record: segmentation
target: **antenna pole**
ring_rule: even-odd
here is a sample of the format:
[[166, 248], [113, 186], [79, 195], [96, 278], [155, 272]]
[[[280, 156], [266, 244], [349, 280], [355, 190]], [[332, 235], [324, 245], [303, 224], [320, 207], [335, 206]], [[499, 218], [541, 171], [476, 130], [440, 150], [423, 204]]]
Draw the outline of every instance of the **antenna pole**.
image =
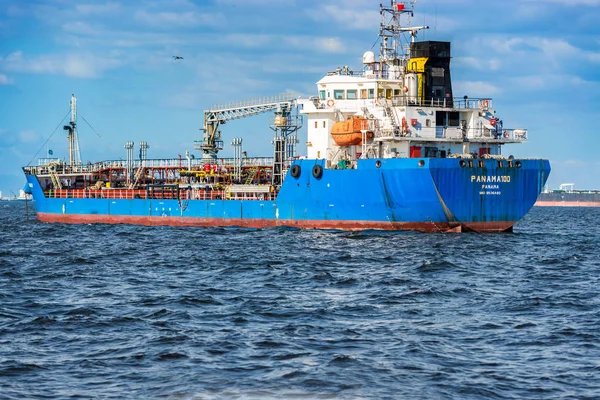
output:
[[71, 119], [69, 125], [64, 127], [64, 129], [69, 131], [68, 135], [69, 145], [69, 165], [72, 167], [81, 165], [80, 148], [78, 139], [77, 128], [77, 113], [76, 98], [73, 93], [70, 101]]

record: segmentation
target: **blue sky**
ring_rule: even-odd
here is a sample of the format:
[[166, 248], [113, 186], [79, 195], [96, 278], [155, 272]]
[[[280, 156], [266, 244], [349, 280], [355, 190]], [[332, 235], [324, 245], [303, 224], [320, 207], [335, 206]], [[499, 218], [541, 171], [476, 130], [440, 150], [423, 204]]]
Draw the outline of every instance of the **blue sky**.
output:
[[[362, 54], [376, 43], [379, 24], [378, 0], [150, 0], [144, 1], [0, 0], [0, 190], [6, 196], [24, 186], [21, 167], [52, 149], [55, 156], [68, 157], [66, 135], [62, 128], [72, 92], [78, 97], [80, 142], [83, 162], [125, 158], [124, 141], [149, 142], [148, 158], [172, 158], [193, 149], [193, 141], [201, 139], [203, 113], [211, 104], [290, 92], [315, 96], [315, 83], [327, 72], [344, 65], [360, 71]], [[519, 157], [542, 157], [550, 159], [553, 170], [548, 184], [552, 188], [569, 181], [581, 189], [600, 188], [600, 133], [595, 122], [600, 116], [600, 0], [507, 0], [503, 1], [421, 0], [416, 4], [415, 25], [428, 24], [432, 29], [421, 32], [419, 39], [452, 41], [453, 58], [451, 63], [455, 97], [493, 97], [497, 114], [508, 128], [529, 128], [529, 143], [504, 147], [504, 154]], [[267, 116], [234, 121], [223, 126], [224, 156], [232, 156], [231, 139], [241, 136], [249, 156], [269, 156], [272, 152]], [[302, 129], [299, 142], [303, 143], [306, 132]], [[173, 60], [174, 55], [183, 56], [184, 60]]]

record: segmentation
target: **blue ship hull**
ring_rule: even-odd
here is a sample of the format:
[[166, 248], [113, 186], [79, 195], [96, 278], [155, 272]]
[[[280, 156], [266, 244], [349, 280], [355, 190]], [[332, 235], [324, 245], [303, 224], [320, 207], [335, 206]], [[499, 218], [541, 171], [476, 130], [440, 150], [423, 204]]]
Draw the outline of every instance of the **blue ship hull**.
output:
[[[236, 226], [260, 228], [276, 226], [352, 230], [415, 230], [431, 232], [462, 231], [497, 232], [507, 231], [531, 209], [545, 184], [550, 171], [548, 160], [512, 160], [510, 167], [507, 160], [468, 160], [452, 158], [407, 159], [392, 158], [358, 160], [357, 169], [324, 169], [324, 160], [298, 160], [293, 163], [301, 168], [297, 178], [288, 173], [275, 200], [213, 200], [66, 198], [47, 198], [34, 174], [26, 174], [28, 185], [35, 201], [38, 220], [45, 222], [78, 223], [125, 223], [147, 225], [204, 226]], [[311, 172], [314, 165], [322, 165], [324, 174], [316, 179]]]

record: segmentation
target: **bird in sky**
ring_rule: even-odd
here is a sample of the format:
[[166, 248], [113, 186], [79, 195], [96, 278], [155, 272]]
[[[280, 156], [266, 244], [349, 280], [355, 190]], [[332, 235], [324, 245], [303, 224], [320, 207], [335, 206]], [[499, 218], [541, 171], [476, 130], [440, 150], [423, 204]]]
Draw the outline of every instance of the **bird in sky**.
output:
[[175, 60], [179, 60], [184, 58], [180, 56], [179, 56], [173, 56], [174, 61]]

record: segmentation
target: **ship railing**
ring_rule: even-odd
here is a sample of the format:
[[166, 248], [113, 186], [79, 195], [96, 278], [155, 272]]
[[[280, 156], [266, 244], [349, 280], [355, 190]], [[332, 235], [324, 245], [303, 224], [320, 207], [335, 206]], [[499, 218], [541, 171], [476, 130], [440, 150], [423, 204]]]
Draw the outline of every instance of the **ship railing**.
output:
[[492, 99], [488, 98], [451, 98], [423, 100], [416, 96], [399, 95], [401, 96], [393, 96], [392, 99], [387, 99], [392, 101], [392, 105], [397, 107], [401, 106], [424, 107], [450, 108], [457, 109], [477, 109], [486, 110], [492, 107]]
[[[34, 166], [27, 166], [23, 168], [26, 173], [37, 175], [50, 175], [51, 172], [58, 176], [67, 175], [81, 175], [114, 169], [117, 170], [123, 170], [127, 168], [127, 162], [124, 160], [105, 160], [105, 161], [73, 167], [62, 163], [48, 165]], [[165, 159], [137, 160], [131, 164], [134, 170], [142, 169], [179, 169], [186, 170], [190, 167], [195, 170], [203, 170], [207, 164], [212, 166], [216, 165], [219, 167], [235, 167], [235, 158], [221, 158], [209, 161], [199, 159], [187, 160], [182, 160], [178, 159]], [[274, 161], [274, 157], [246, 157], [241, 159], [241, 163], [242, 167], [271, 167]]]
[[[132, 164], [134, 169], [142, 167], [150, 169], [155, 168], [175, 168], [188, 169], [188, 166], [195, 168], [202, 167], [206, 165], [231, 166], [235, 165], [235, 158], [220, 158], [208, 161], [200, 159], [194, 159], [190, 160], [175, 158], [177, 159], [161, 159], [135, 160]], [[90, 171], [94, 171], [110, 169], [120, 169], [128, 167], [126, 160], [110, 160], [96, 163], [92, 165]], [[273, 163], [273, 157], [248, 157], [242, 159], [242, 166], [271, 166]]]
[[256, 106], [278, 104], [282, 103], [291, 102], [298, 98], [298, 94], [288, 93], [290, 94], [282, 94], [271, 96], [253, 98], [235, 101], [224, 103], [219, 103], [211, 105], [209, 109], [211, 111], [215, 111], [234, 110], [246, 107], [252, 107]]
[[199, 187], [184, 187], [177, 190], [168, 190], [162, 191], [156, 190], [148, 191], [144, 189], [111, 189], [107, 188], [97, 189], [50, 189], [45, 192], [46, 198], [71, 199], [126, 199], [163, 200], [274, 200], [276, 195], [272, 187], [265, 185], [256, 185], [253, 187], [246, 186], [243, 191], [239, 188], [243, 185], [234, 185], [231, 187], [222, 187], [218, 189], [209, 186]]
[[464, 129], [458, 126], [420, 127], [414, 127], [409, 125], [405, 133], [400, 129], [396, 129], [390, 124], [386, 124], [375, 129], [375, 138], [382, 138], [399, 137], [422, 139], [443, 139], [456, 141], [465, 139], [481, 139], [485, 141], [504, 142], [524, 142], [528, 140], [528, 133], [526, 129], [502, 129], [483, 125], [479, 127], [469, 128]]
[[449, 109], [489, 110], [492, 105], [492, 100], [488, 98], [472, 98], [466, 99], [462, 98], [446, 99], [433, 99], [424, 101], [417, 97], [410, 97], [406, 95], [401, 95], [390, 98], [382, 97], [376, 98], [346, 99], [345, 98], [337, 99], [320, 100], [313, 106], [317, 109], [327, 109], [334, 110], [338, 109], [348, 111], [360, 110], [364, 107], [377, 107], [386, 104], [395, 107], [431, 107]]

